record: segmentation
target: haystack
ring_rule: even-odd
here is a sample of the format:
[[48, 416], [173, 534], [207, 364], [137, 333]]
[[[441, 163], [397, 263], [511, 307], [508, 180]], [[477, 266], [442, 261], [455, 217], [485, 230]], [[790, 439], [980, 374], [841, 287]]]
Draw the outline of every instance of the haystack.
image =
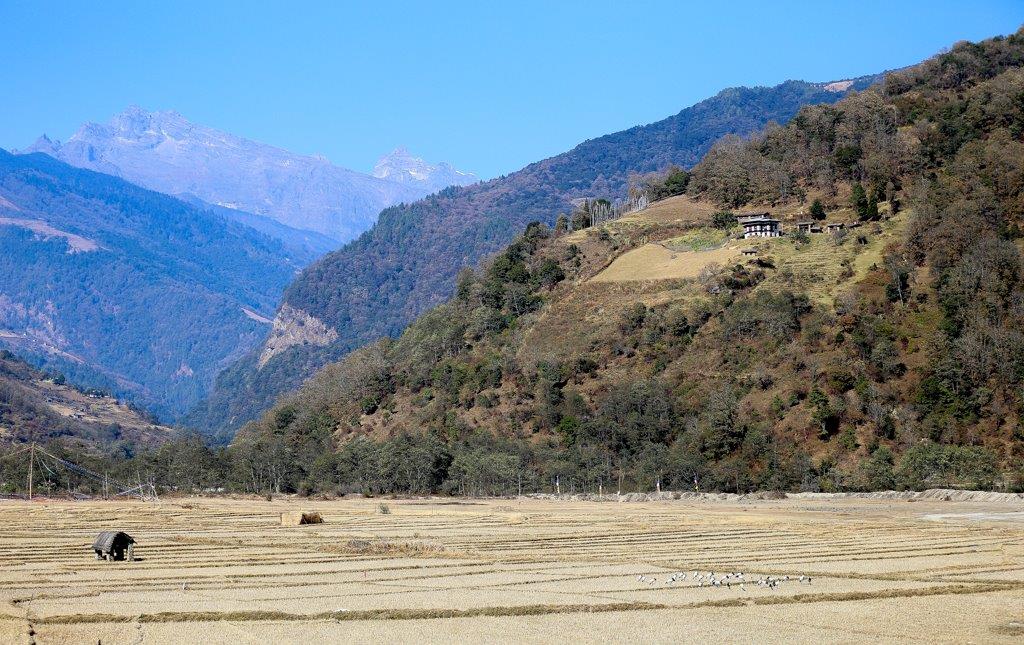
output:
[[319, 512], [307, 511], [303, 512], [299, 511], [287, 512], [281, 513], [281, 526], [296, 526], [310, 524], [319, 524], [324, 522]]

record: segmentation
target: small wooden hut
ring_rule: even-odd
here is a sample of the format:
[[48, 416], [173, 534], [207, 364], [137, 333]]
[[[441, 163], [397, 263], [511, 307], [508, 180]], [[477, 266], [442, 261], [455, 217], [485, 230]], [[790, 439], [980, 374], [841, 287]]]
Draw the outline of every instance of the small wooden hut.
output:
[[104, 531], [99, 534], [92, 547], [97, 560], [104, 559], [108, 561], [119, 560], [133, 561], [135, 540], [129, 535], [122, 531]]
[[817, 222], [813, 221], [797, 222], [798, 232], [806, 234], [814, 234], [822, 232], [822, 226]]

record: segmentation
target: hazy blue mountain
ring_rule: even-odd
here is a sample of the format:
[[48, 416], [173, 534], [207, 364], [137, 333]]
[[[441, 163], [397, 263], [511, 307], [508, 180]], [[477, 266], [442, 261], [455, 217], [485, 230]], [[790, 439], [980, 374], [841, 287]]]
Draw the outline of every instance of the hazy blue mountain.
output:
[[217, 372], [253, 348], [265, 335], [282, 290], [306, 261], [291, 255], [281, 242], [210, 211], [107, 175], [76, 168], [43, 154], [13, 155], [0, 149], [0, 345], [9, 346], [38, 365], [60, 370], [82, 386], [100, 387], [149, 407], [168, 419], [190, 407], [206, 393]]
[[374, 168], [373, 175], [378, 178], [410, 185], [422, 186], [432, 193], [450, 186], [465, 186], [478, 182], [479, 178], [471, 173], [459, 171], [447, 163], [432, 164], [412, 155], [405, 147], [400, 147], [380, 158]]
[[180, 196], [182, 200], [199, 208], [205, 209], [229, 220], [240, 223], [279, 241], [291, 257], [303, 266], [307, 265], [330, 251], [337, 249], [341, 245], [336, 240], [310, 230], [293, 228], [270, 218], [240, 210], [210, 204], [194, 196]]
[[186, 421], [198, 428], [226, 435], [264, 410], [279, 394], [296, 388], [317, 369], [361, 345], [384, 335], [396, 335], [419, 314], [449, 296], [458, 271], [503, 248], [529, 221], [553, 222], [559, 213], [571, 210], [571, 200], [580, 197], [619, 197], [624, 194], [629, 173], [661, 170], [672, 164], [694, 166], [715, 141], [727, 134], [747, 134], [760, 130], [770, 121], [787, 122], [804, 104], [836, 102], [851, 91], [863, 89], [881, 77], [871, 76], [832, 83], [786, 82], [774, 87], [731, 88], [661, 121], [586, 141], [566, 153], [538, 162], [510, 175], [464, 187], [447, 189], [417, 202], [391, 207], [382, 212], [376, 225], [356, 240], [306, 268], [287, 289], [270, 335], [263, 345], [220, 375], [208, 400], [189, 414]]
[[323, 157], [301, 155], [194, 123], [173, 111], [151, 112], [132, 106], [106, 124], [86, 123], [66, 143], [55, 142], [44, 136], [23, 152], [44, 152], [74, 166], [119, 176], [133, 183], [175, 196], [191, 195], [209, 203], [266, 217], [293, 228], [317, 232], [340, 243], [350, 240], [371, 227], [382, 208], [402, 202], [411, 202], [437, 190], [440, 179], [410, 181], [385, 179], [335, 166]]

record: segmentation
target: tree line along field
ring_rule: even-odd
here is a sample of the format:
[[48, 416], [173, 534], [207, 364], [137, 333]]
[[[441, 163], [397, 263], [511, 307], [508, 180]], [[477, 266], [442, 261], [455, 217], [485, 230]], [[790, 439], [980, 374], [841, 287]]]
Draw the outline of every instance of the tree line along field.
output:
[[[0, 641], [31, 643], [96, 642], [108, 643], [189, 642], [224, 643], [269, 642], [473, 642], [686, 641], [702, 637], [727, 642], [1018, 642], [1024, 633], [1024, 517], [1020, 501], [980, 502], [841, 498], [811, 495], [780, 500], [708, 496], [654, 502], [622, 503], [537, 499], [365, 499], [317, 501], [193, 498], [147, 502], [2, 501], [0, 510]], [[95, 561], [89, 547], [99, 530], [122, 528], [138, 540], [135, 563]], [[323, 525], [280, 527], [279, 513], [308, 508], [322, 513]], [[725, 586], [705, 586], [693, 574], [704, 576], [744, 573]], [[756, 582], [767, 577], [781, 581], [771, 587]]]

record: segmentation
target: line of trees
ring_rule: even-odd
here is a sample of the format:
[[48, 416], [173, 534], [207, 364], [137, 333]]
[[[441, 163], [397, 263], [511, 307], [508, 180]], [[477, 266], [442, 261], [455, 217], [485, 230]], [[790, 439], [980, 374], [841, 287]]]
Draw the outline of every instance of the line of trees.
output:
[[[634, 416], [628, 409], [639, 402], [644, 409], [637, 418], [620, 418], [617, 425], [590, 424], [575, 430], [576, 439], [567, 447], [554, 440], [535, 442], [497, 437], [492, 433], [477, 432], [452, 443], [435, 433], [405, 434], [382, 440], [360, 437], [312, 454], [316, 442], [294, 444], [281, 437], [241, 443], [229, 448], [211, 448], [197, 436], [184, 436], [159, 448], [133, 455], [101, 458], [53, 444], [46, 450], [118, 481], [151, 483], [163, 494], [213, 494], [229, 492], [256, 494], [443, 494], [473, 496], [505, 496], [537, 492], [585, 493], [650, 492], [657, 490], [709, 490], [737, 492], [760, 490], [815, 491], [902, 489], [954, 486], [1024, 492], [1024, 478], [1004, 483], [994, 454], [982, 448], [923, 443], [898, 456], [883, 446], [853, 472], [843, 472], [827, 461], [817, 466], [802, 450], [776, 445], [767, 433], [749, 431], [740, 437], [728, 430], [727, 412], [716, 404], [700, 428], [681, 441], [665, 444], [656, 434], [668, 431], [667, 400], [641, 388], [621, 392], [604, 414]], [[53, 495], [116, 493], [100, 481], [37, 461], [33, 484], [36, 494]], [[28, 457], [24, 454], [0, 459], [0, 494], [27, 493]], [[724, 442], [737, 441], [737, 449], [725, 461], [708, 458]], [[693, 442], [716, 437], [711, 443], [696, 450]]]

